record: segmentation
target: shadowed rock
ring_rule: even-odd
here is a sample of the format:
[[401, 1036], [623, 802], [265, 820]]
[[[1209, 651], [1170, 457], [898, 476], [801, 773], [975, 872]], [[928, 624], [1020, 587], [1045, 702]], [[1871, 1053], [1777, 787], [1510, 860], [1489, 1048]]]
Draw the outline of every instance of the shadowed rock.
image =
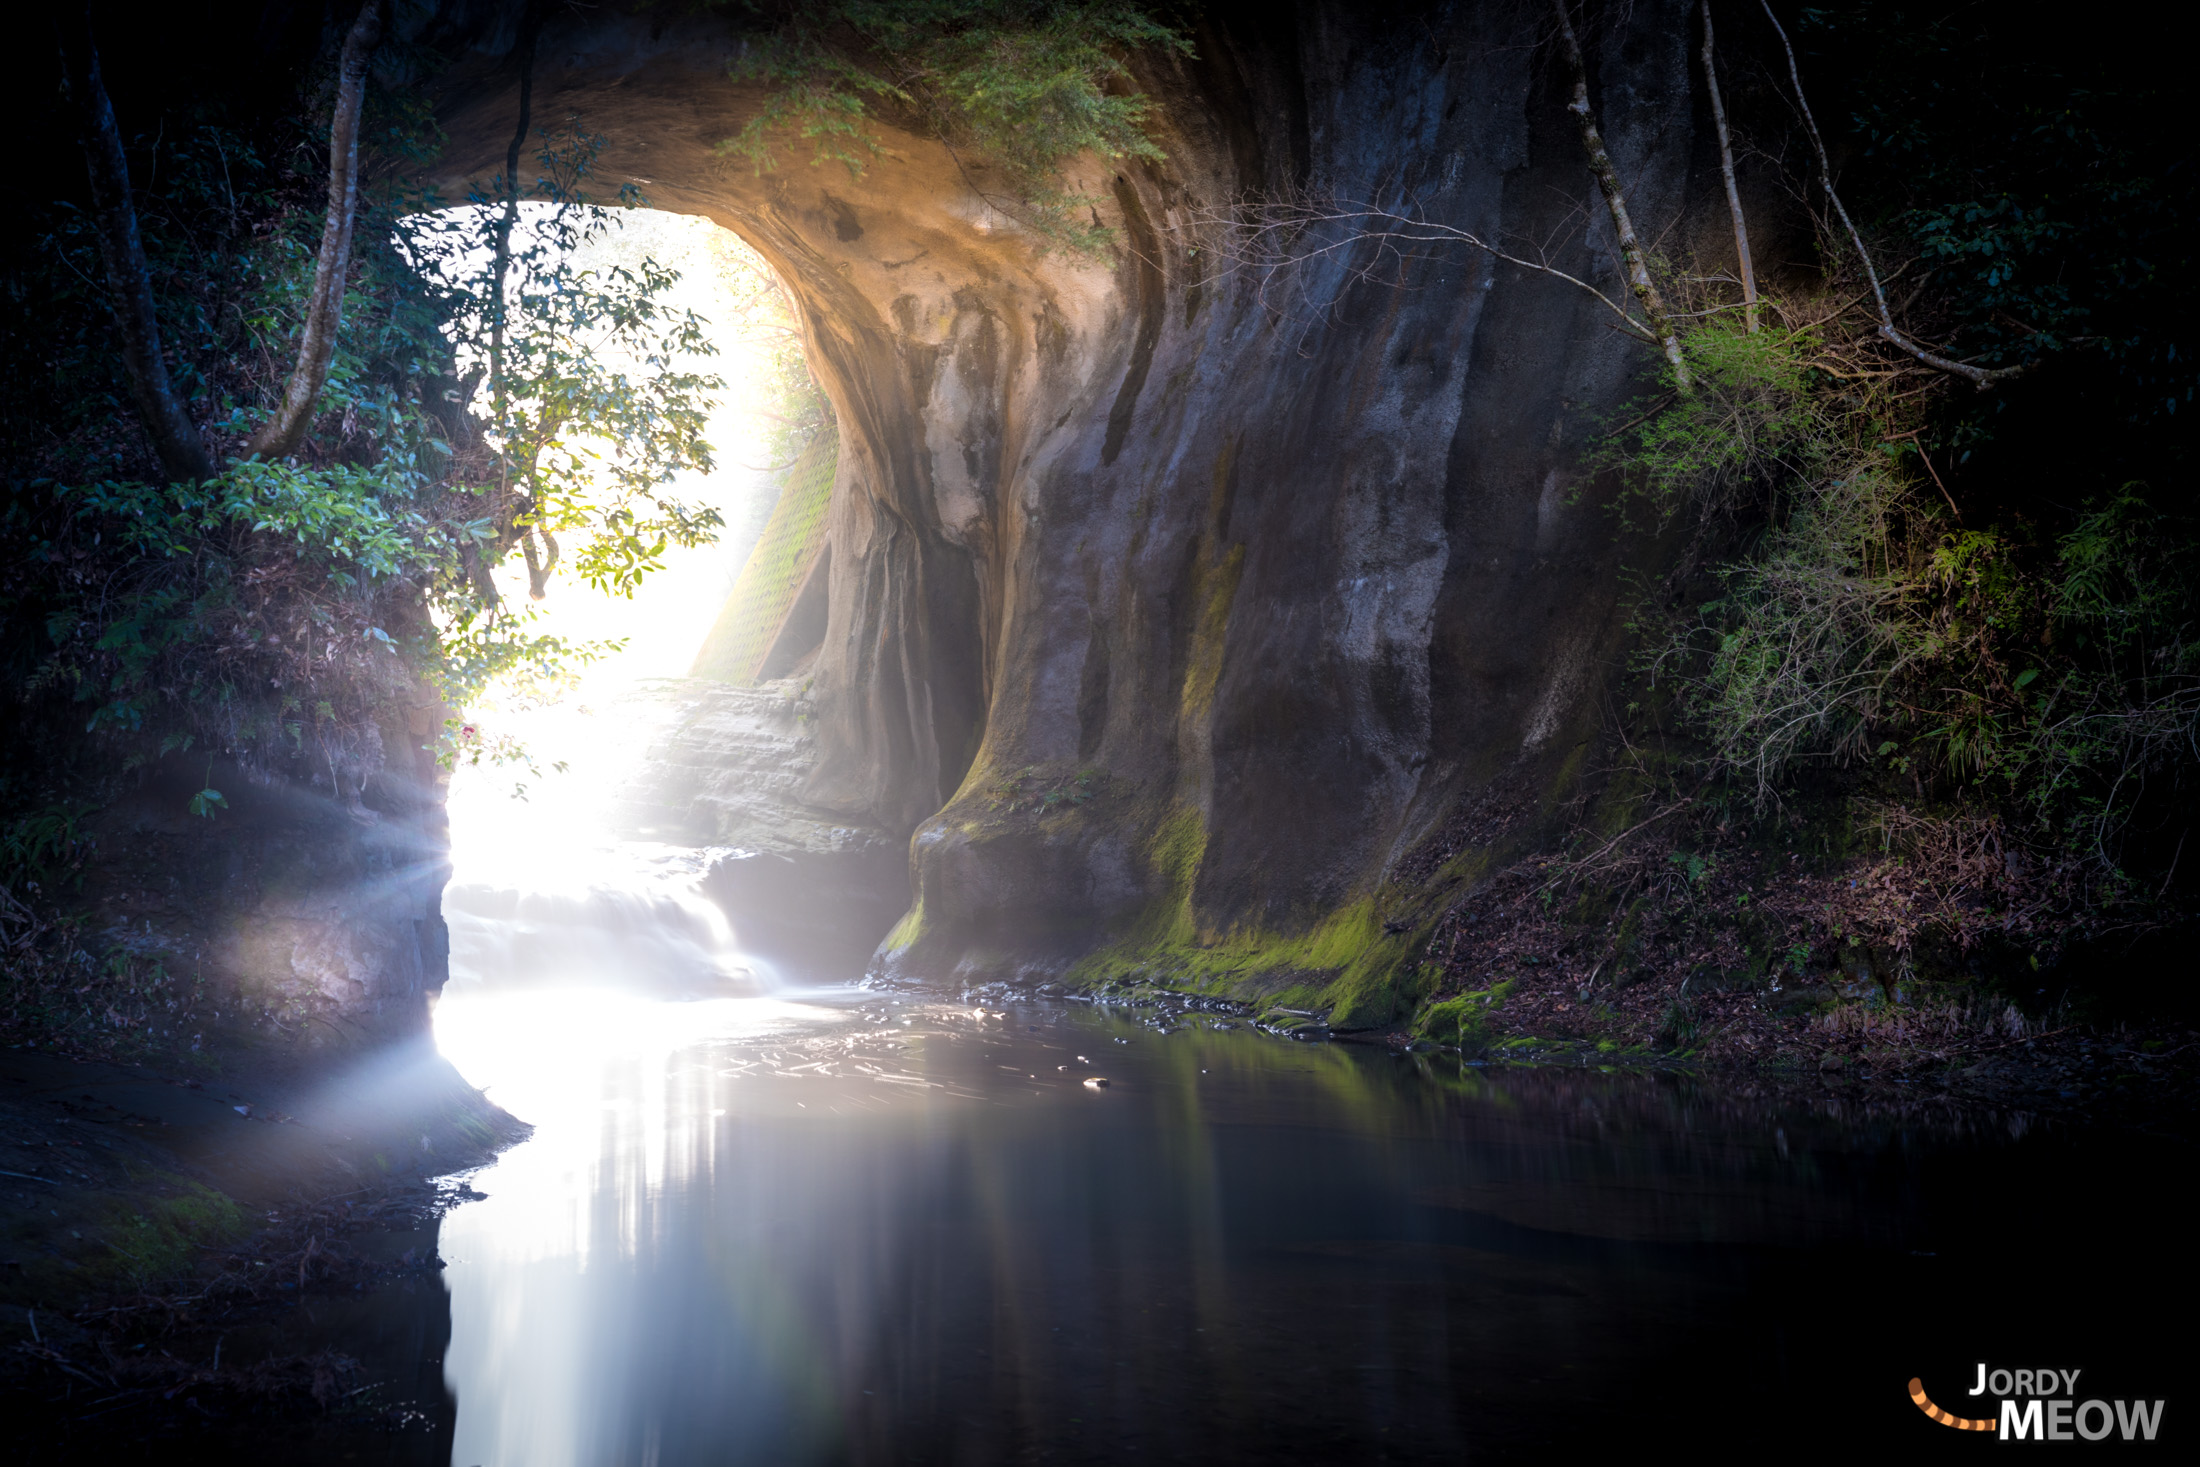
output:
[[[814, 667], [815, 747], [799, 801], [840, 821], [910, 838], [915, 903], [881, 954], [888, 967], [928, 975], [1094, 974], [1131, 967], [1245, 994], [1297, 994], [1341, 1027], [1385, 1021], [1418, 983], [1418, 943], [1437, 901], [1498, 849], [1534, 836], [1580, 777], [1620, 638], [1621, 546], [1578, 457], [1599, 422], [1643, 383], [1655, 359], [1608, 328], [1603, 307], [1575, 287], [1442, 246], [1384, 263], [1366, 243], [1308, 262], [1282, 292], [1215, 268], [1190, 220], [1254, 191], [1397, 200], [1489, 239], [1551, 244], [1559, 264], [1611, 284], [1607, 230], [1529, 7], [1370, 15], [1327, 6], [1219, 14], [1196, 30], [1197, 59], [1139, 62], [1165, 164], [1072, 160], [1067, 173], [1120, 243], [1100, 259], [1053, 250], [980, 194], [1008, 192], [984, 167], [882, 123], [883, 150], [860, 177], [808, 164], [797, 140], [764, 176], [715, 153], [758, 105], [725, 71], [738, 40], [720, 19], [595, 10], [548, 23], [535, 69], [535, 109], [605, 136], [600, 188], [635, 182], [655, 207], [705, 215], [743, 235], [787, 280], [845, 437], [832, 509], [828, 628]], [[1697, 170], [1685, 8], [1660, 3], [1609, 14], [1583, 33], [1604, 130], [1646, 236], [1685, 247], [1715, 167]], [[492, 25], [443, 84], [449, 186], [492, 173], [515, 115], [515, 75]]]

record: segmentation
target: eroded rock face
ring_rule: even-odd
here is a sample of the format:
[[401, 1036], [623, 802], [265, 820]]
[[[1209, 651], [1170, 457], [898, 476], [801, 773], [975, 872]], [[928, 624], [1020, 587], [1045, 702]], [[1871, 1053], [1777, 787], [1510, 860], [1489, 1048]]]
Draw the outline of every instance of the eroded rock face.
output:
[[[1584, 291], [1455, 246], [1385, 256], [1372, 241], [1310, 261], [1285, 283], [1217, 270], [1196, 213], [1253, 193], [1412, 201], [1430, 218], [1532, 251], [1617, 290], [1609, 234], [1530, 6], [1273, 7], [1203, 23], [1194, 60], [1144, 63], [1168, 162], [1148, 168], [1082, 158], [1069, 169], [1123, 245], [1097, 261], [1055, 252], [980, 196], [999, 182], [924, 139], [882, 127], [883, 152], [862, 177], [809, 165], [792, 138], [781, 169], [761, 177], [716, 155], [757, 100], [726, 80], [736, 38], [716, 20], [594, 10], [544, 30], [535, 77], [535, 113], [605, 134], [604, 188], [632, 179], [657, 207], [708, 215], [754, 243], [790, 284], [846, 439], [833, 509], [830, 627], [814, 675], [819, 732], [803, 801], [911, 839], [916, 901], [881, 960], [915, 972], [996, 976], [1149, 963], [1187, 980], [1257, 991], [1296, 983], [1350, 1022], [1380, 1022], [1412, 991], [1416, 938], [1438, 893], [1492, 846], [1528, 838], [1582, 765], [1617, 648], [1621, 546], [1578, 457], [1599, 420], [1644, 381], [1651, 361]], [[1680, 253], [1709, 218], [1694, 142], [1687, 7], [1668, 1], [1615, 8], [1586, 31], [1604, 128], [1644, 231]], [[517, 110], [508, 28], [484, 23], [444, 87], [453, 184], [496, 170]]]

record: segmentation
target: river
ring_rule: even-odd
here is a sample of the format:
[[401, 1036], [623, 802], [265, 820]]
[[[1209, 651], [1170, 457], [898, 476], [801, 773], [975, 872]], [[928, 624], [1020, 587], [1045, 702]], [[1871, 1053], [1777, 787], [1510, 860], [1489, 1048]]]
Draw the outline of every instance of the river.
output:
[[2192, 1302], [2175, 1175], [2148, 1137], [2046, 1128], [2023, 1117], [1667, 1073], [1478, 1066], [1451, 1055], [1281, 1039], [1224, 1016], [830, 986], [697, 1001], [577, 990], [452, 993], [437, 1016], [446, 1053], [537, 1133], [472, 1180], [486, 1195], [443, 1223], [457, 1467], [669, 1467], [695, 1463], [1454, 1462], [1672, 1444], [1737, 1452], [1945, 1451], [1957, 1435], [1925, 1419], [1905, 1393], [1913, 1375], [1959, 1415], [1978, 1363], [2083, 1369], [2104, 1396], [2175, 1390], [2162, 1330]]

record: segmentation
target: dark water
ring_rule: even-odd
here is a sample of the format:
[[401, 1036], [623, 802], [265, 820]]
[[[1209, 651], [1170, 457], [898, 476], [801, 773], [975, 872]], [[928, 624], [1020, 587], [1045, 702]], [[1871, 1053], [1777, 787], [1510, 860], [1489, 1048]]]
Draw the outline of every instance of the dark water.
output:
[[793, 1001], [666, 1002], [453, 996], [438, 1018], [447, 1053], [539, 1132], [474, 1181], [489, 1196], [445, 1220], [456, 1467], [850, 1463], [1475, 1461], [1611, 1450], [1935, 1459], [1990, 1439], [1935, 1425], [1907, 1399], [1912, 1375], [1957, 1415], [1993, 1411], [1965, 1393], [1979, 1364], [2083, 1370], [2077, 1398], [2168, 1398], [2157, 1451], [2176, 1450], [2192, 1298], [2185, 1145], [2134, 1133], [2052, 1132], [2015, 1116], [1838, 1102], [1658, 1075], [1474, 1068], [1456, 1060], [1197, 1027], [1160, 1035], [1133, 1016], [1074, 1005], [987, 1006], [831, 989]]

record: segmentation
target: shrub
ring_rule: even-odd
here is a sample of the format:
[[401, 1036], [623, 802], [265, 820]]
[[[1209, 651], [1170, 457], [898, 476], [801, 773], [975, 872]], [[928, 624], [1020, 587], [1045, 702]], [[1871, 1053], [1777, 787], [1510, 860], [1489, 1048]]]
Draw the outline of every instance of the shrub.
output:
[[765, 106], [722, 150], [763, 172], [777, 166], [779, 141], [791, 131], [813, 145], [812, 164], [837, 161], [858, 175], [879, 147], [868, 126], [872, 107], [898, 109], [915, 128], [947, 143], [959, 163], [966, 152], [1002, 170], [1014, 197], [977, 190], [988, 204], [1034, 229], [1047, 242], [1090, 253], [1113, 243], [1113, 232], [1088, 219], [1097, 200], [1063, 188], [1059, 168], [1078, 153], [1158, 161], [1165, 156], [1147, 133], [1150, 99], [1125, 87], [1125, 54], [1144, 48], [1188, 56], [1190, 41], [1135, 0], [836, 0], [824, 5], [793, 5], [771, 12], [769, 33], [745, 49], [731, 74], [767, 87]]
[[[1666, 523], [1684, 517], [1727, 552], [1700, 567], [1711, 594], [1674, 612], [1649, 604], [1638, 617], [1647, 672], [1677, 688], [1702, 775], [1736, 784], [1759, 811], [1782, 801], [1802, 763], [1847, 767], [1863, 779], [1906, 776], [1912, 795], [1948, 803], [1943, 819], [2000, 821], [2014, 850], [2034, 846], [2038, 872], [2081, 858], [2107, 886], [2056, 879], [2057, 902], [2130, 890], [2119, 841], [2147, 794], [2175, 788], [2200, 751], [2200, 579], [2193, 528], [2135, 484], [2080, 508], [2062, 534], [2048, 540], [2023, 521], [1973, 528], [1951, 523], [1918, 471], [1919, 409], [1814, 361], [1814, 338], [1704, 325], [1686, 338], [1697, 389], [1669, 395], [1608, 447], [1605, 462], [1628, 476], [1634, 505], [1649, 504]], [[1947, 843], [1919, 836], [1920, 816], [1896, 821], [1918, 853]]]

